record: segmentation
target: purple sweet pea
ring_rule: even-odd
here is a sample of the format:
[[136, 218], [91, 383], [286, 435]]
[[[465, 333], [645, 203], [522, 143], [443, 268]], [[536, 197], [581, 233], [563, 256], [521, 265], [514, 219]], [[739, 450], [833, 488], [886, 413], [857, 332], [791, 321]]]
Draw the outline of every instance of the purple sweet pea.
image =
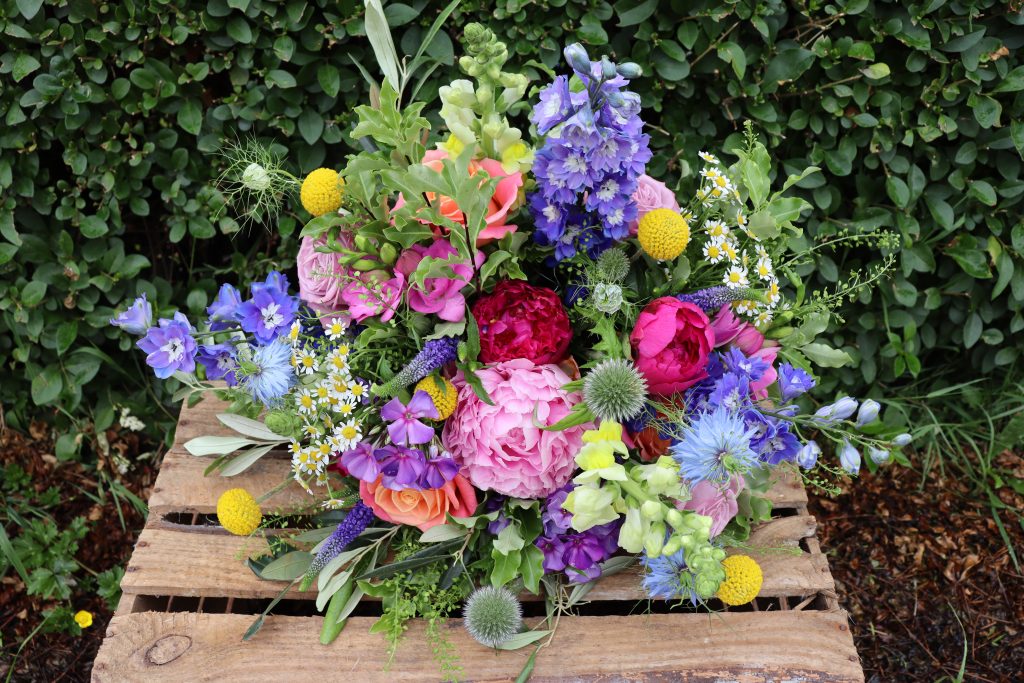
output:
[[154, 370], [156, 376], [161, 379], [166, 379], [178, 371], [189, 373], [195, 371], [195, 358], [197, 351], [197, 343], [191, 335], [193, 330], [186, 317], [181, 312], [176, 312], [173, 319], [160, 319], [157, 327], [148, 328], [145, 336], [137, 342], [137, 346], [147, 353], [146, 361]]
[[232, 344], [226, 342], [214, 344], [205, 344], [200, 346], [197, 359], [206, 369], [207, 380], [215, 380], [222, 379], [230, 386], [234, 386], [238, 383], [235, 373], [238, 368], [235, 356], [235, 349]]
[[380, 470], [383, 475], [382, 484], [385, 488], [393, 490], [401, 490], [411, 488], [420, 489], [419, 480], [425, 468], [425, 459], [421, 451], [398, 446], [387, 446], [376, 450], [375, 454], [380, 466]]
[[350, 475], [362, 481], [369, 483], [375, 483], [380, 474], [381, 469], [371, 445], [365, 442], [360, 442], [356, 447], [343, 453], [340, 458], [340, 463]]
[[403, 405], [401, 401], [396, 397], [383, 406], [380, 413], [382, 419], [390, 423], [387, 428], [390, 437], [393, 443], [405, 446], [429, 442], [434, 436], [434, 429], [420, 422], [419, 418], [437, 419], [439, 415], [429, 395], [425, 391], [417, 390], [407, 405]]
[[787, 401], [791, 400], [808, 391], [815, 386], [815, 380], [806, 372], [788, 363], [783, 363], [778, 368], [777, 372], [779, 389], [783, 400]]
[[143, 336], [152, 325], [152, 309], [144, 292], [132, 304], [128, 309], [109, 321], [111, 325], [119, 327], [128, 333]]
[[229, 283], [223, 283], [216, 298], [211, 305], [207, 307], [210, 329], [214, 331], [223, 330], [236, 320], [236, 315], [242, 303], [241, 292]]
[[298, 309], [298, 300], [287, 293], [287, 278], [276, 271], [271, 273], [263, 283], [252, 283], [251, 288], [252, 298], [238, 306], [238, 317], [244, 330], [255, 335], [258, 340], [264, 343], [272, 341], [279, 336], [288, 332]]
[[552, 573], [564, 570], [566, 567], [565, 558], [565, 544], [557, 537], [540, 537], [535, 541], [535, 545], [544, 553], [543, 568], [545, 573]]

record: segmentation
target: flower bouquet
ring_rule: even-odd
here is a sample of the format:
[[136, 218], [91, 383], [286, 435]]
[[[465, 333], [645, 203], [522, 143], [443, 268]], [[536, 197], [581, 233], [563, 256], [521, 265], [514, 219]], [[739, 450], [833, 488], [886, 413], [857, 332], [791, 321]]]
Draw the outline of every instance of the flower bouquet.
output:
[[[363, 150], [299, 180], [258, 141], [235, 147], [222, 187], [239, 214], [266, 223], [295, 193], [308, 216], [297, 255], [297, 277], [276, 271], [242, 291], [226, 283], [198, 325], [179, 312], [156, 321], [144, 295], [111, 323], [135, 334], [157, 376], [180, 383], [179, 397], [194, 400], [213, 389], [232, 402], [220, 420], [238, 435], [196, 438], [184, 445], [193, 455], [214, 457], [210, 471], [234, 476], [277, 447], [291, 451], [292, 476], [280, 486], [302, 486], [311, 496], [311, 513], [301, 527], [274, 534], [267, 555], [248, 562], [259, 577], [318, 590], [317, 608], [326, 611], [322, 640], [329, 644], [365, 595], [383, 600], [379, 629], [396, 645], [408, 618], [442, 619], [463, 605], [466, 628], [482, 645], [510, 649], [534, 643], [555, 627], [551, 614], [574, 607], [593, 583], [636, 562], [648, 595], [711, 609], [748, 602], [758, 594], [762, 574], [754, 558], [725, 551], [743, 545], [754, 523], [771, 517], [766, 492], [778, 467], [799, 468], [817, 484], [860, 469], [862, 451], [879, 464], [910, 438], [889, 433], [877, 420], [879, 403], [846, 398], [816, 408], [806, 393], [815, 385], [815, 367], [838, 367], [851, 359], [821, 339], [840, 300], [877, 280], [882, 271], [856, 275], [837, 291], [808, 294], [803, 281], [814, 250], [854, 238], [890, 249], [886, 235], [842, 235], [814, 244], [796, 223], [808, 204], [786, 192], [817, 168], [794, 173], [774, 192], [772, 160], [749, 124], [726, 142], [724, 154], [693, 153], [700, 174], [686, 197], [644, 172], [651, 153], [639, 97], [629, 87], [642, 74], [635, 64], [592, 59], [578, 43], [564, 48], [565, 67], [537, 83], [509, 66], [507, 48], [480, 24], [465, 26], [460, 66], [466, 77], [441, 88], [439, 113], [403, 96], [424, 50], [407, 65], [398, 61], [378, 3], [369, 1], [365, 26], [384, 75], [350, 134]], [[255, 493], [236, 487], [218, 500], [217, 519], [231, 534], [254, 535], [267, 525]], [[542, 627], [523, 632], [517, 594], [543, 594], [552, 606]], [[828, 465], [814, 437], [835, 444], [840, 466]], [[449, 665], [440, 630], [433, 629], [443, 666]], [[452, 5], [426, 35], [431, 41]]]

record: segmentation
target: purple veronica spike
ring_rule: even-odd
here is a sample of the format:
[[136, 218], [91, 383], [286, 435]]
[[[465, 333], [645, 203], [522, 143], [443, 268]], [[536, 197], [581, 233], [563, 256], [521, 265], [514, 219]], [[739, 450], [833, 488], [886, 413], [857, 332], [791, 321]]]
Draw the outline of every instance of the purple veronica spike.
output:
[[191, 335], [193, 330], [186, 317], [181, 312], [176, 312], [173, 319], [160, 319], [158, 327], [151, 327], [143, 338], [137, 342], [137, 346], [148, 354], [146, 361], [154, 370], [156, 376], [161, 379], [166, 379], [178, 371], [189, 373], [195, 371], [195, 358], [197, 351], [197, 343]]
[[152, 324], [152, 309], [144, 292], [132, 304], [128, 309], [109, 321], [111, 325], [116, 326], [131, 334], [142, 336]]
[[343, 521], [339, 523], [336, 529], [327, 539], [309, 567], [303, 582], [304, 587], [308, 587], [326, 565], [343, 551], [368, 527], [375, 517], [373, 511], [360, 500], [353, 507]]
[[443, 337], [438, 339], [428, 340], [418, 354], [397, 374], [390, 380], [376, 389], [375, 394], [382, 396], [392, 396], [403, 388], [422, 379], [434, 371], [455, 360], [459, 341], [457, 337]]
[[744, 288], [731, 289], [723, 285], [700, 290], [686, 294], [680, 294], [675, 297], [682, 302], [694, 303], [706, 313], [715, 312], [724, 305], [737, 300], [749, 299], [751, 295], [751, 290]]

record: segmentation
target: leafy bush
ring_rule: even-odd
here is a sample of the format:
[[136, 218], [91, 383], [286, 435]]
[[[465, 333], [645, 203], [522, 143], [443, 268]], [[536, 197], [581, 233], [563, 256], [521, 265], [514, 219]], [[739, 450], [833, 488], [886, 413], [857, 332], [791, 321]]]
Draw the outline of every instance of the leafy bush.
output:
[[[1015, 365], [1020, 351], [1011, 339], [1024, 325], [1024, 225], [1021, 221], [1024, 65], [1017, 53], [1024, 39], [1019, 3], [841, 0], [831, 2], [632, 0], [616, 2], [564, 0], [465, 0], [427, 52], [440, 63], [419, 93], [427, 99], [454, 76], [452, 46], [461, 26], [474, 19], [486, 23], [507, 40], [515, 62], [533, 69], [539, 79], [560, 62], [560, 47], [573, 39], [641, 63], [648, 75], [634, 84], [644, 99], [656, 154], [650, 172], [691, 187], [697, 149], [716, 149], [750, 117], [787, 172], [815, 163], [825, 171], [800, 183], [815, 208], [808, 227], [819, 236], [890, 226], [904, 238], [894, 279], [864, 293], [832, 340], [859, 361], [836, 376], [849, 387], [932, 372], [951, 359], [980, 375]], [[177, 300], [198, 312], [212, 296], [215, 276], [248, 275], [288, 265], [296, 248], [293, 216], [276, 232], [239, 229], [208, 182], [217, 172], [216, 152], [223, 138], [259, 133], [284, 145], [303, 171], [344, 162], [353, 107], [368, 97], [359, 64], [375, 72], [357, 0], [211, 0], [203, 2], [56, 0], [3, 0], [0, 110], [6, 113], [0, 137], [0, 358], [6, 370], [0, 396], [11, 421], [25, 423], [34, 403], [101, 431], [115, 421], [119, 405], [150, 415], [168, 396], [142, 372], [128, 338], [105, 325], [115, 308], [143, 290], [159, 309]], [[442, 6], [416, 0], [385, 8], [401, 47], [414, 46]], [[879, 254], [855, 246], [837, 253], [818, 253], [817, 270], [822, 287], [835, 286], [839, 271], [878, 260]], [[80, 441], [71, 435], [58, 442], [58, 457], [73, 457]]]

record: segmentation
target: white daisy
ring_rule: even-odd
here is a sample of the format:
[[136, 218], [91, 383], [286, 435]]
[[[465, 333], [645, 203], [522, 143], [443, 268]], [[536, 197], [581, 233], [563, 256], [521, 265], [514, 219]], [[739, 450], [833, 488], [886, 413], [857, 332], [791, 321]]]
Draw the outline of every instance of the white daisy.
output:
[[336, 317], [329, 320], [325, 327], [324, 331], [330, 341], [334, 341], [342, 337], [345, 333], [347, 329], [347, 322], [341, 318]]
[[771, 310], [763, 310], [756, 315], [755, 320], [755, 326], [762, 327], [768, 325], [771, 321], [773, 316]]
[[730, 288], [734, 289], [748, 286], [749, 283], [747, 270], [743, 267], [734, 265], [728, 271], [723, 278], [724, 284]]
[[307, 389], [303, 389], [296, 394], [295, 399], [296, 406], [300, 414], [305, 415], [310, 415], [317, 411], [317, 400], [311, 391]]
[[292, 324], [289, 332], [288, 337], [292, 345], [294, 346], [298, 340], [301, 332], [301, 326], [300, 322], [296, 320]]
[[295, 352], [294, 363], [297, 368], [298, 373], [310, 375], [316, 372], [319, 368], [319, 362], [317, 358], [312, 352], [307, 349], [302, 349]]
[[725, 257], [725, 251], [723, 250], [721, 241], [710, 240], [703, 246], [703, 255], [708, 262], [714, 264], [721, 262]]
[[704, 151], [699, 151], [698, 156], [705, 162], [710, 164], [717, 165], [720, 163], [716, 156]]
[[756, 271], [759, 279], [763, 280], [767, 280], [773, 276], [773, 270], [771, 260], [766, 256], [759, 258], [756, 267]]
[[729, 236], [730, 232], [729, 228], [722, 221], [716, 220], [710, 220], [704, 223], [704, 228], [708, 235], [713, 238], [719, 238], [723, 239]]
[[334, 430], [334, 435], [340, 439], [343, 445], [342, 451], [350, 450], [356, 447], [362, 437], [361, 426], [356, 420], [350, 420]]
[[768, 290], [766, 294], [767, 301], [770, 308], [774, 308], [781, 300], [781, 293], [778, 280], [777, 278], [773, 276], [768, 281]]

